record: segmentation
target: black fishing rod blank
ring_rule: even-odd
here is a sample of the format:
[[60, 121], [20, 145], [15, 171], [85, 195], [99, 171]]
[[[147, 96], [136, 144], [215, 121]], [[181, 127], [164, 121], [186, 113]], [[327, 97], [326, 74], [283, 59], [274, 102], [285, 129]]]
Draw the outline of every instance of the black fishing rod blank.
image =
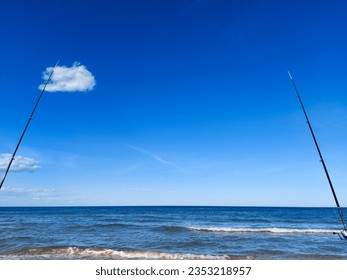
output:
[[316, 138], [314, 133], [310, 122], [304, 106], [293, 78], [292, 77], [289, 71], [288, 70], [288, 74], [291, 81], [295, 90], [305, 117], [313, 139], [318, 153], [326, 176], [331, 190], [341, 219], [343, 226], [344, 229], [339, 233], [335, 233], [333, 234], [337, 234], [342, 238], [347, 239], [347, 224], [346, 222], [341, 208], [336, 194], [329, 174], [321, 152]]
[[58, 65], [59, 61], [58, 61], [54, 67], [52, 69], [49, 75], [49, 76], [44, 84], [44, 86], [35, 105], [31, 114], [21, 135], [16, 147], [12, 155], [5, 172], [2, 179], [0, 183], [0, 189], [1, 189], [4, 183], [11, 166], [15, 158], [15, 156], [20, 145], [28, 127], [32, 119], [38, 105], [41, 99], [43, 94], [45, 91], [46, 87], [51, 79], [52, 76], [57, 65]]

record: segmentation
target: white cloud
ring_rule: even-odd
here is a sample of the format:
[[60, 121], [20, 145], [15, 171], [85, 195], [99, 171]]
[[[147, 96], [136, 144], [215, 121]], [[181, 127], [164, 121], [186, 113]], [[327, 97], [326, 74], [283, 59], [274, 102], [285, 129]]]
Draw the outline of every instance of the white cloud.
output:
[[[27, 157], [20, 156], [16, 156], [13, 162], [12, 163], [10, 171], [15, 171], [19, 172], [24, 171], [34, 171], [40, 168], [37, 161], [31, 158]], [[12, 156], [11, 154], [2, 154], [0, 157], [0, 170], [6, 170], [7, 167], [9, 162]]]
[[[85, 66], [80, 64], [79, 62], [75, 62], [71, 67], [61, 66], [57, 66], [54, 68], [54, 72], [49, 83], [47, 84], [46, 91], [53, 92], [62, 91], [71, 92], [78, 91], [82, 92], [87, 91], [91, 91], [95, 87], [96, 83], [95, 79], [91, 72], [89, 72]], [[47, 67], [43, 73], [42, 77], [45, 81], [48, 79], [53, 67]], [[39, 86], [40, 91], [44, 88], [44, 83]]]

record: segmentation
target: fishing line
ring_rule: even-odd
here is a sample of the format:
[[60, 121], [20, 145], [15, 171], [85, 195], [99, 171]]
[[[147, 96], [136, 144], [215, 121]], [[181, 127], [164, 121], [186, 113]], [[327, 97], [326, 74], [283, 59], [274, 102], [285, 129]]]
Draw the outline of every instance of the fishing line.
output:
[[341, 208], [336, 194], [329, 174], [321, 152], [316, 138], [314, 133], [310, 122], [300, 95], [293, 78], [288, 70], [288, 73], [289, 77], [292, 82], [294, 88], [300, 103], [302, 109], [306, 119], [306, 121], [308, 125], [318, 153], [320, 158], [320, 162], [321, 162], [331, 190], [338, 210], [343, 227], [343, 229], [340, 234], [346, 239], [347, 239], [347, 224], [343, 215], [342, 209]]
[[12, 155], [7, 167], [0, 184], [0, 189], [1, 189], [4, 183], [11, 166], [13, 161], [15, 160], [15, 156], [20, 145], [28, 127], [32, 119], [38, 105], [49, 82], [50, 81], [55, 69], [57, 66], [59, 62], [59, 59], [56, 64], [52, 69], [49, 76], [46, 81], [45, 80], [44, 86], [34, 107], [30, 116], [22, 133], [15, 149]]

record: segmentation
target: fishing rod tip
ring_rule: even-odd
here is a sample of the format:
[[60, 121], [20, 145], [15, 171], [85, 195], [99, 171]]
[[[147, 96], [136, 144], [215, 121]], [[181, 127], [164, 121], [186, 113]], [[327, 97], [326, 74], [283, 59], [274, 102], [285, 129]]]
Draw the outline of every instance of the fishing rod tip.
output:
[[289, 70], [287, 71], [290, 79], [293, 80], [292, 76], [291, 75]]
[[57, 67], [60, 62], [60, 59], [58, 59], [54, 67]]

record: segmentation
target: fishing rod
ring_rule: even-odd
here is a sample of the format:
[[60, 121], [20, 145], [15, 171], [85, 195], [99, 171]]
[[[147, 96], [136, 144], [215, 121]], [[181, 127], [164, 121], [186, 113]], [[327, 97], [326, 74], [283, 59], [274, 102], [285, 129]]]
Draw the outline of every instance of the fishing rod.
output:
[[313, 139], [320, 158], [320, 163], [321, 161], [324, 170], [335, 201], [344, 229], [339, 233], [335, 233], [333, 234], [338, 234], [341, 239], [347, 239], [347, 224], [345, 219], [336, 194], [325, 163], [313, 130], [307, 114], [304, 106], [302, 101], [295, 83], [289, 71], [288, 70], [288, 74], [290, 79], [291, 80], [302, 108], [304, 114], [311, 133]]
[[46, 87], [51, 79], [55, 69], [59, 62], [59, 59], [56, 64], [52, 69], [47, 79], [44, 84], [44, 86], [35, 105], [31, 114], [22, 133], [15, 149], [9, 162], [7, 167], [0, 184], [0, 189], [1, 189], [3, 185], [11, 166], [15, 158], [15, 156], [20, 145], [28, 127], [32, 119], [36, 109], [41, 99], [43, 94], [45, 91]]

